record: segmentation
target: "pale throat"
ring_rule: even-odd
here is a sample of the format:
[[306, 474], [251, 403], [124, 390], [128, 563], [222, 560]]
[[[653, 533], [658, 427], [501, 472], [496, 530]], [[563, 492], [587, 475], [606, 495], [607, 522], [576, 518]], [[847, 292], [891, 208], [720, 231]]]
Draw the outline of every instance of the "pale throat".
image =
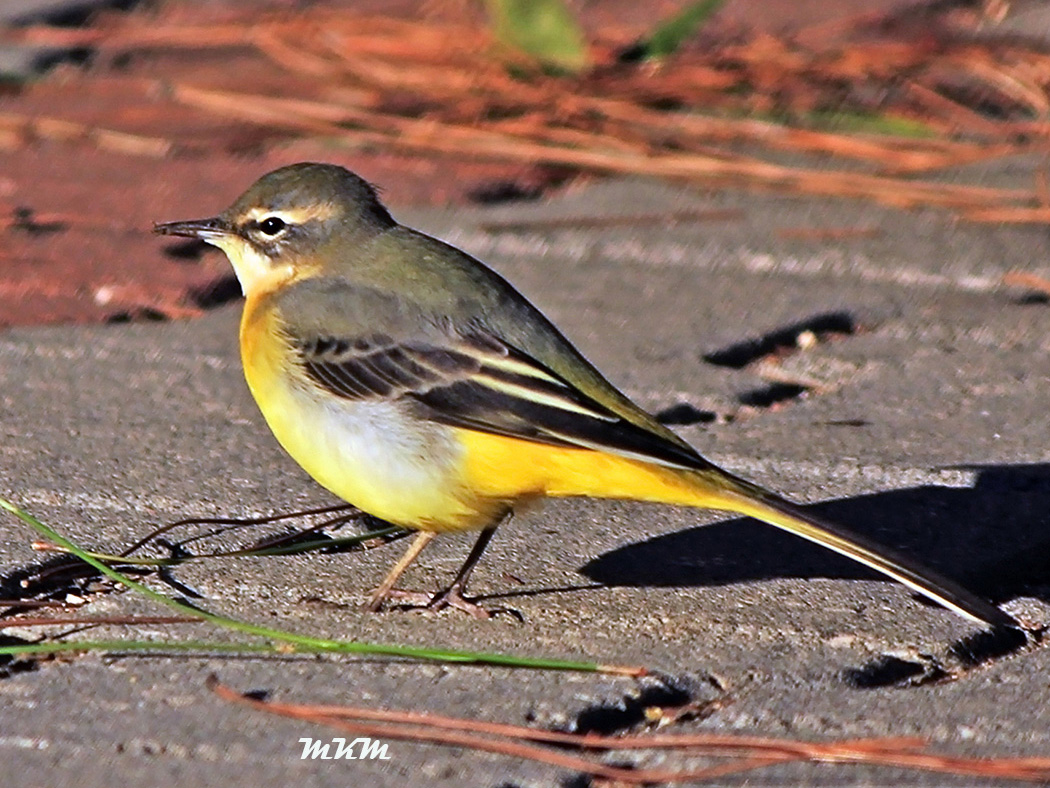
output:
[[205, 238], [206, 242], [220, 248], [230, 260], [244, 295], [248, 296], [256, 292], [269, 290], [279, 281], [284, 281], [292, 276], [292, 265], [287, 263], [276, 263], [268, 256], [260, 252], [251, 244], [239, 236], [225, 236]]

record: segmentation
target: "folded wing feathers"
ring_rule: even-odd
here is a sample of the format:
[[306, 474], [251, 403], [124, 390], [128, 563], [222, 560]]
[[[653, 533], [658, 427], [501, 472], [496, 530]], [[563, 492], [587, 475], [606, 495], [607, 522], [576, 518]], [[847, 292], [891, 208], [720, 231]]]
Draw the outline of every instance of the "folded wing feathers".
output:
[[491, 337], [467, 337], [445, 346], [406, 342], [399, 344], [384, 335], [354, 340], [324, 338], [298, 343], [305, 371], [315, 382], [337, 396], [354, 400], [409, 398], [418, 404], [424, 417], [452, 425], [557, 444], [617, 453], [626, 456], [678, 467], [701, 467], [705, 462], [686, 446], [679, 446], [650, 431], [629, 422], [523, 354]]
[[585, 397], [568, 384], [525, 357], [487, 337], [479, 341], [471, 337], [447, 347], [395, 343], [384, 335], [351, 341], [323, 337], [300, 343], [299, 348], [306, 371], [315, 381], [339, 396], [352, 399], [398, 396], [408, 394], [422, 395], [436, 388], [467, 381], [500, 393], [548, 407], [557, 408], [604, 421], [616, 421], [618, 417]]

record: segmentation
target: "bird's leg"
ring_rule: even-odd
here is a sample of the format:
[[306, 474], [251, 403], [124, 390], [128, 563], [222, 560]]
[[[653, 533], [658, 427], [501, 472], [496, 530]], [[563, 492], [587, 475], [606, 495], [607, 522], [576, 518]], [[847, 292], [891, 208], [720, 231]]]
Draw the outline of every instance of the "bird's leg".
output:
[[420, 531], [410, 545], [408, 549], [395, 565], [391, 569], [385, 578], [372, 595], [367, 605], [367, 611], [376, 612], [380, 610], [384, 602], [390, 597], [394, 585], [408, 566], [417, 558], [420, 553], [435, 536], [435, 532], [425, 531]]
[[450, 607], [466, 612], [476, 618], [484, 619], [491, 617], [491, 612], [464, 597], [467, 582], [474, 568], [477, 564], [496, 531], [497, 525], [493, 525], [482, 530], [471, 550], [452, 583], [443, 591], [433, 597], [427, 606], [435, 611]]
[[381, 591], [385, 594], [385, 598], [396, 599], [406, 607], [436, 610], [451, 608], [465, 612], [475, 618], [486, 619], [497, 613], [507, 613], [521, 620], [522, 616], [515, 610], [508, 608], [487, 609], [465, 597], [466, 586], [470, 576], [496, 531], [498, 523], [482, 530], [471, 550], [452, 583], [444, 590], [435, 594], [427, 594], [396, 590], [391, 587], [403, 569], [415, 558], [422, 546], [416, 549], [416, 542], [412, 545], [373, 598], [376, 606], [369, 609], [376, 610], [382, 601], [378, 596]]

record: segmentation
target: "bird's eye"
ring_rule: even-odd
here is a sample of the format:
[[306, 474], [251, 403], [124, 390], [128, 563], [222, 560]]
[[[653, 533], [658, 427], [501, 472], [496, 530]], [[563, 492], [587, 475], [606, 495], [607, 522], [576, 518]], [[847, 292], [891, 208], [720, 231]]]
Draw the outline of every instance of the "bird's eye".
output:
[[286, 227], [286, 223], [281, 219], [275, 216], [270, 216], [259, 222], [258, 227], [259, 231], [265, 235], [273, 237], [281, 233]]

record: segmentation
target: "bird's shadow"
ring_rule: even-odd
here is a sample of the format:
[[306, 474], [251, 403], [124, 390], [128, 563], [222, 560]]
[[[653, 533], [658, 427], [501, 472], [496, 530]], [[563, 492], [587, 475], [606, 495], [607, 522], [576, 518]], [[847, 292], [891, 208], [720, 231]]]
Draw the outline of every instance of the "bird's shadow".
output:
[[[910, 556], [999, 604], [1022, 594], [1050, 601], [1050, 464], [1000, 466], [967, 466], [978, 474], [973, 488], [925, 486], [854, 497], [810, 506], [811, 511]], [[713, 586], [773, 578], [882, 578], [878, 573], [821, 547], [746, 517], [663, 535], [612, 550], [587, 563], [580, 570], [587, 578], [608, 586]]]

